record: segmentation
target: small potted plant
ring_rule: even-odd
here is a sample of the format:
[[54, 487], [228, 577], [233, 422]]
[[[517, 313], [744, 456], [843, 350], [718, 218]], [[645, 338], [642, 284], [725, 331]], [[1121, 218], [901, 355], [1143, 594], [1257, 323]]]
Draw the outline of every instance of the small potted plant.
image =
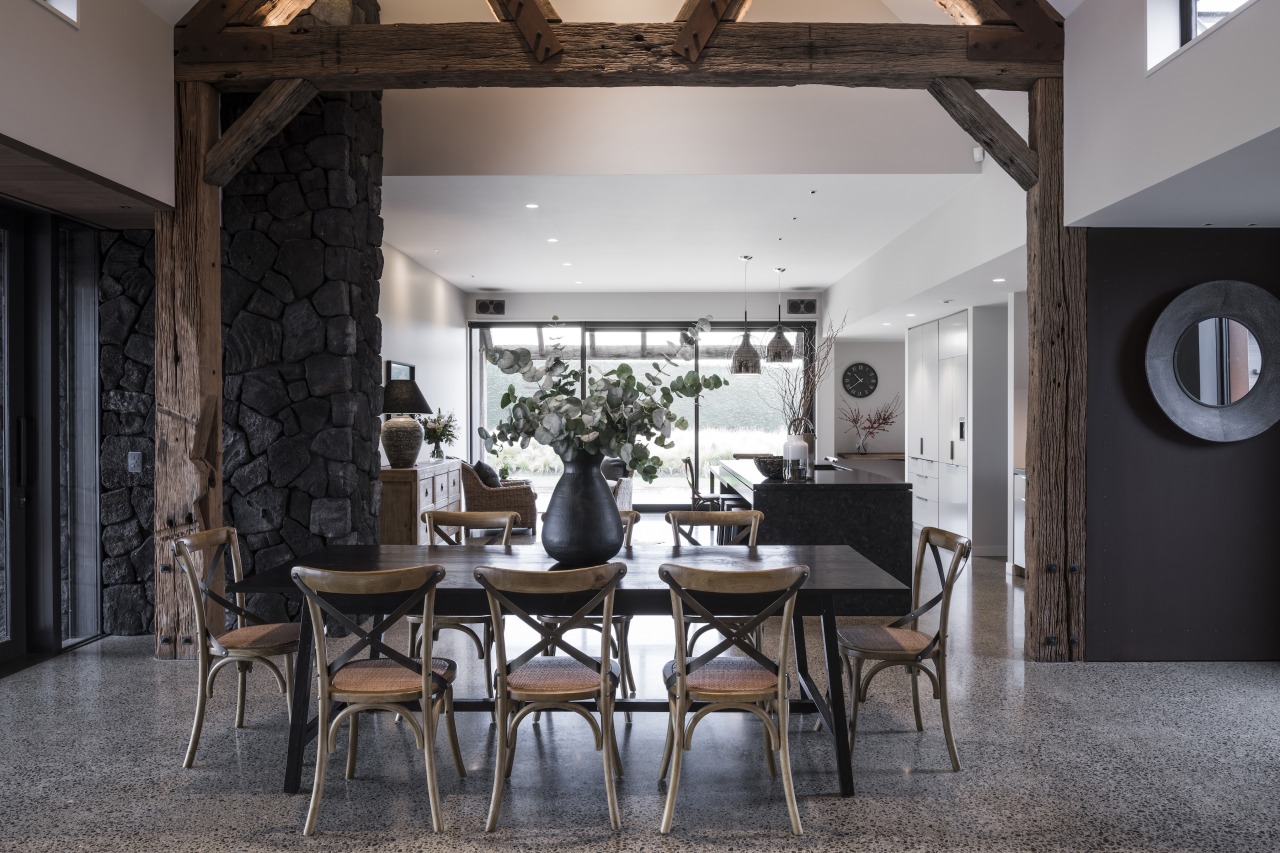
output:
[[429, 456], [434, 459], [444, 459], [444, 454], [441, 445], [451, 445], [457, 441], [457, 422], [453, 413], [441, 411], [432, 415], [421, 415], [416, 418], [423, 427], [424, 440], [433, 444], [433, 448]]

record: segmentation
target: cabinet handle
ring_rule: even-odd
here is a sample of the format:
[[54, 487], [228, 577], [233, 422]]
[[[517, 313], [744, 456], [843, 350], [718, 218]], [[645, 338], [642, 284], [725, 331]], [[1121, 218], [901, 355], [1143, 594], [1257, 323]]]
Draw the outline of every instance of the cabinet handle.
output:
[[922, 496], [916, 496], [917, 501], [918, 500], [927, 502], [928, 499]]
[[923, 437], [921, 437], [920, 440], [920, 455], [923, 456]]
[[955, 441], [953, 439], [950, 443], [950, 460], [954, 460]]

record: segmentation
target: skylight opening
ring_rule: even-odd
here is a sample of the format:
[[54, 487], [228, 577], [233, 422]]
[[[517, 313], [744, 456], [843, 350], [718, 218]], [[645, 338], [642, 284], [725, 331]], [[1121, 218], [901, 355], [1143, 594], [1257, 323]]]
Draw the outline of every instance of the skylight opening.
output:
[[39, 5], [47, 9], [74, 26], [78, 26], [78, 0], [33, 0]]

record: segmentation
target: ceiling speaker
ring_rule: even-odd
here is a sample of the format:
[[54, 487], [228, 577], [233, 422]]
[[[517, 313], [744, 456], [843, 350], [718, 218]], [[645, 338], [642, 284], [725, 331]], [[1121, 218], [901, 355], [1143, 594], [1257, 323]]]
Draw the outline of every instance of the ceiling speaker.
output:
[[816, 314], [816, 299], [787, 299], [787, 315], [811, 315]]
[[505, 300], [483, 299], [477, 299], [475, 305], [475, 313], [478, 315], [505, 315]]

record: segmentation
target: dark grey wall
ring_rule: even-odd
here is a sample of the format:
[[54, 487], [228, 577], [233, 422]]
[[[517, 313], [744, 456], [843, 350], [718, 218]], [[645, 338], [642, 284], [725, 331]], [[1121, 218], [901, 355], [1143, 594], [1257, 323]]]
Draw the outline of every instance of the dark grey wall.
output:
[[[223, 192], [224, 456], [224, 520], [239, 530], [247, 569], [274, 566], [326, 544], [374, 543], [378, 540], [381, 323], [377, 315], [381, 272], [381, 103], [379, 94], [353, 93], [317, 97]], [[252, 101], [252, 95], [223, 98], [223, 122], [228, 126]]]
[[[1146, 340], [1157, 317], [1175, 296], [1198, 283], [1220, 279], [1245, 280], [1280, 296], [1280, 230], [1103, 230], [1093, 229], [1088, 243], [1088, 516], [1087, 647], [1090, 660], [1247, 660], [1280, 658], [1280, 621], [1274, 617], [1280, 600], [1280, 570], [1275, 569], [1277, 480], [1280, 469], [1280, 427], [1241, 443], [1218, 444], [1194, 438], [1172, 424], [1157, 405], [1147, 385], [1144, 364]], [[1264, 353], [1264, 370], [1275, 369], [1280, 353]]]
[[[150, 231], [101, 232], [102, 267], [99, 282], [99, 367], [101, 402], [99, 479], [100, 483], [99, 514], [102, 532], [103, 632], [111, 634], [142, 634], [152, 631], [154, 595], [154, 546], [151, 536], [154, 502], [154, 233]], [[126, 466], [129, 452], [141, 453], [142, 473], [129, 474]]]

